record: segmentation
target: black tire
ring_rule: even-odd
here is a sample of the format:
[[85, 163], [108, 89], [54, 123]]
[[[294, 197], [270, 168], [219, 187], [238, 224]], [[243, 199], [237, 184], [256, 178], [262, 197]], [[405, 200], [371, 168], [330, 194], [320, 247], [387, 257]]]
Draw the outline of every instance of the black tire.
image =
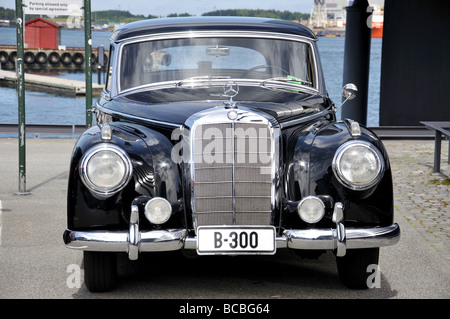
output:
[[69, 53], [68, 52], [64, 52], [60, 57], [60, 60], [63, 65], [67, 66], [72, 64], [72, 55]]
[[84, 272], [85, 284], [91, 292], [105, 292], [114, 289], [117, 284], [117, 254], [110, 252], [100, 252], [84, 251]]
[[9, 55], [9, 59], [12, 64], [15, 64], [17, 60], [17, 51], [11, 51]]
[[78, 66], [82, 65], [84, 61], [84, 57], [82, 53], [76, 52], [72, 57], [72, 61], [74, 65]]
[[24, 60], [25, 64], [34, 64], [35, 62], [35, 56], [33, 52], [32, 52], [29, 51], [24, 53]]
[[46, 53], [41, 51], [42, 52], [39, 52], [35, 55], [36, 61], [37, 64], [42, 65], [47, 63], [48, 59], [47, 55]]
[[336, 257], [338, 273], [340, 281], [349, 288], [356, 289], [365, 289], [369, 288], [367, 282], [368, 278], [372, 273], [368, 269], [369, 265], [378, 265], [379, 257], [379, 248], [368, 248], [366, 249], [348, 249], [345, 256], [341, 257]]
[[58, 52], [51, 52], [48, 56], [48, 60], [51, 65], [58, 65], [56, 64], [60, 63], [60, 56]]
[[0, 51], [0, 62], [1, 64], [5, 64], [9, 61], [9, 57], [8, 53], [4, 51]]
[[91, 53], [91, 66], [94, 66], [97, 62], [97, 58], [95, 54], [96, 53]]

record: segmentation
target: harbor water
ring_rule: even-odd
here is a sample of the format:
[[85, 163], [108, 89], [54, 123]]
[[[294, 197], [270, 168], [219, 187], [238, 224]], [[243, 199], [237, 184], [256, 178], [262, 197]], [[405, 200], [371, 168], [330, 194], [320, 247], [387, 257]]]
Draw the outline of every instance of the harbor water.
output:
[[[26, 108], [26, 123], [33, 124], [85, 124], [86, 100], [84, 96], [72, 96], [27, 90], [25, 94]], [[345, 38], [320, 37], [318, 43], [327, 89], [331, 98], [338, 106], [341, 102], [343, 72], [344, 50]], [[371, 44], [370, 73], [368, 97], [368, 111], [367, 126], [379, 126], [379, 104], [382, 39], [374, 38]], [[0, 86], [0, 123], [9, 123], [13, 124], [18, 122], [17, 94], [15, 89]], [[84, 30], [61, 30], [61, 45], [77, 47], [84, 47]], [[50, 70], [45, 71], [39, 70], [39, 74], [84, 81], [85, 76], [83, 71]], [[102, 45], [108, 49], [111, 32], [97, 31], [92, 31], [92, 44], [94, 48]], [[0, 28], [0, 44], [16, 44], [15, 28]], [[93, 82], [97, 82], [97, 76], [95, 68], [93, 74]]]

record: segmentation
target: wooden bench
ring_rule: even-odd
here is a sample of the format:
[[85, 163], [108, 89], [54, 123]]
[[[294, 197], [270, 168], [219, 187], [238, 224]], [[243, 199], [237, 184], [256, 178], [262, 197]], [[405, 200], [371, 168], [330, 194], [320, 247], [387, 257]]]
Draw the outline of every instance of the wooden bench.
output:
[[[446, 137], [450, 140], [450, 130], [449, 132], [450, 125], [450, 121], [443, 122], [437, 121], [430, 122], [423, 121], [419, 122], [427, 127], [426, 128], [435, 132], [435, 143], [434, 156], [434, 160], [433, 173], [440, 173], [440, 168], [441, 146], [442, 136]], [[448, 163], [450, 163], [450, 143], [449, 141], [449, 146]]]

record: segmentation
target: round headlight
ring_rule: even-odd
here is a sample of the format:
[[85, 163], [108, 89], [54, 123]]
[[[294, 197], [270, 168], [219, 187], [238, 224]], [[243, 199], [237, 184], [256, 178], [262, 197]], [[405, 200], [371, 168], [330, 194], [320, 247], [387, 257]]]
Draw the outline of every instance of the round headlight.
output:
[[333, 161], [333, 170], [338, 180], [345, 186], [355, 190], [364, 190], [369, 188], [376, 184], [382, 177], [384, 170], [384, 164], [382, 156], [379, 150], [370, 143], [362, 141], [351, 141], [340, 146], [336, 152]]
[[325, 206], [323, 202], [319, 198], [312, 196], [308, 196], [300, 201], [298, 208], [298, 213], [301, 219], [308, 223], [316, 223], [321, 220], [325, 213]]
[[80, 165], [81, 176], [85, 185], [97, 194], [108, 195], [118, 192], [127, 184], [132, 174], [132, 165], [130, 159], [124, 150], [112, 144], [101, 144], [90, 149], [83, 158]]
[[170, 218], [172, 210], [171, 204], [165, 199], [160, 197], [156, 197], [151, 199], [146, 203], [145, 208], [145, 216], [151, 223], [156, 224], [162, 224], [166, 222]]

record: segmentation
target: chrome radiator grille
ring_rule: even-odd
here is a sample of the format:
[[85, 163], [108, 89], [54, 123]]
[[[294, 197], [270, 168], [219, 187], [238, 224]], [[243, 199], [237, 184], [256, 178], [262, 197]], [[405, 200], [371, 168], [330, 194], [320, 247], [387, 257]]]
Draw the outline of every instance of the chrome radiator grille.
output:
[[219, 123], [204, 123], [197, 125], [191, 133], [191, 150], [193, 158], [191, 169], [192, 179], [192, 205], [196, 226], [209, 225], [270, 225], [274, 200], [274, 147], [273, 135], [267, 120], [247, 121], [226, 121]]

